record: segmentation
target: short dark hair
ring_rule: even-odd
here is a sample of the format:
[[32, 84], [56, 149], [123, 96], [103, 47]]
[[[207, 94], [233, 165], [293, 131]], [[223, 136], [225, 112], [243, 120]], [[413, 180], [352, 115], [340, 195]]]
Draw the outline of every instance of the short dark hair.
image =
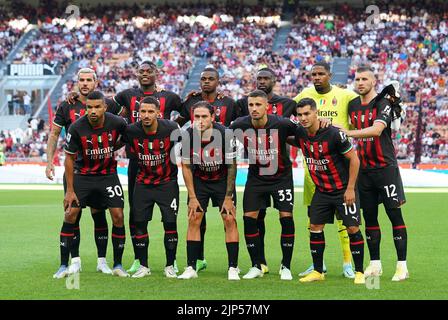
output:
[[263, 67], [259, 69], [258, 68], [257, 74], [262, 71], [266, 71], [270, 73], [272, 73], [270, 74], [274, 77], [276, 77], [276, 75], [274, 71], [268, 67]]
[[90, 100], [104, 100], [104, 96], [102, 92], [98, 91], [94, 91], [90, 92], [87, 96], [87, 99]]
[[138, 69], [139, 68], [144, 65], [148, 65], [153, 69], [157, 69], [157, 67], [155, 63], [148, 60], [146, 60], [142, 62], [138, 65]]
[[160, 105], [159, 101], [155, 97], [149, 96], [148, 96], [141, 100], [140, 105], [145, 104], [151, 104], [156, 106], [156, 109], [160, 109]]
[[205, 101], [198, 101], [200, 102], [196, 102], [192, 107], [191, 111], [194, 115], [194, 111], [199, 108], [204, 108], [208, 109], [211, 115], [214, 113], [214, 109], [212, 105], [209, 102]]
[[362, 65], [359, 65], [356, 70], [356, 73], [365, 72], [372, 72], [372, 73], [374, 72], [372, 68], [368, 65], [364, 65], [366, 64]]
[[206, 72], [214, 72], [216, 75], [218, 80], [219, 78], [219, 73], [215, 68], [211, 67], [206, 67], [206, 69], [205, 67], [201, 73]]
[[317, 66], [323, 67], [326, 71], [330, 73], [331, 71], [331, 69], [330, 64], [329, 64], [325, 62], [316, 62], [318, 63], [314, 63], [312, 67], [314, 68], [315, 67], [319, 67]]
[[248, 97], [262, 97], [266, 99], [267, 100], [268, 100], [268, 96], [264, 91], [260, 90], [256, 89], [258, 90], [255, 90], [249, 93]]
[[317, 108], [316, 102], [313, 99], [309, 98], [302, 98], [297, 104], [296, 109], [301, 108], [302, 108], [308, 105], [310, 106], [312, 110], [316, 110]]

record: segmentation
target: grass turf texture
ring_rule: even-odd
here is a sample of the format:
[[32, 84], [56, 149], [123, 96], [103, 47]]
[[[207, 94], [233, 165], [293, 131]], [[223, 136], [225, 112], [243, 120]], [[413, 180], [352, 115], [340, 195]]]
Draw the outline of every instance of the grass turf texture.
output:
[[[80, 276], [80, 290], [67, 290], [65, 280], [51, 279], [59, 264], [59, 235], [62, 219], [62, 191], [16, 191], [0, 190], [0, 271], [0, 299], [208, 299], [364, 299], [448, 299], [447, 281], [443, 276], [447, 260], [444, 249], [447, 233], [448, 216], [444, 214], [446, 193], [425, 194], [407, 193], [408, 202], [403, 208], [409, 236], [408, 261], [411, 279], [400, 283], [390, 282], [395, 269], [396, 257], [391, 227], [384, 210], [380, 209], [380, 224], [382, 228], [381, 253], [384, 271], [379, 290], [370, 290], [363, 286], [355, 286], [352, 281], [341, 276], [342, 258], [335, 224], [327, 226], [325, 259], [328, 270], [325, 282], [303, 284], [298, 282], [298, 273], [307, 268], [311, 262], [306, 225], [305, 208], [301, 205], [302, 195], [296, 192], [295, 209], [296, 237], [292, 266], [293, 281], [283, 281], [279, 279], [278, 270], [281, 259], [280, 237], [280, 226], [277, 213], [270, 208], [266, 220], [267, 259], [271, 272], [260, 279], [235, 281], [227, 281], [227, 256], [224, 241], [223, 225], [216, 208], [209, 208], [205, 248], [208, 268], [199, 274], [199, 279], [187, 280], [167, 279], [163, 275], [165, 260], [162, 226], [158, 209], [154, 212], [154, 219], [149, 226], [150, 239], [149, 260], [152, 275], [144, 279], [118, 278], [96, 272], [96, 250], [93, 238], [93, 223], [88, 209], [84, 210], [81, 222], [81, 243], [80, 252], [83, 270]], [[178, 221], [179, 239], [177, 261], [181, 273], [186, 265], [186, 193], [182, 192]], [[251, 265], [243, 235], [242, 204], [242, 193], [238, 193], [238, 222], [240, 237], [240, 251], [239, 266], [243, 275]], [[133, 252], [131, 242], [128, 236], [123, 261], [125, 268], [129, 267], [133, 260]], [[109, 240], [107, 259], [112, 266], [112, 245]], [[365, 267], [368, 261], [368, 253], [366, 245]], [[126, 207], [125, 218], [127, 222], [128, 212]], [[130, 232], [126, 221], [126, 233]], [[108, 218], [110, 231], [112, 221]]]

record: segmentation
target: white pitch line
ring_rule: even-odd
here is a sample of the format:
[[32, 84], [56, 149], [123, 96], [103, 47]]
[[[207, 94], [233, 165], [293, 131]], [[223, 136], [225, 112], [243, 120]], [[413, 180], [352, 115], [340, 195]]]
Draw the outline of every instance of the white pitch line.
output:
[[[21, 184], [0, 184], [0, 190], [63, 190], [63, 185], [51, 185], [53, 184], [45, 185]], [[405, 193], [448, 193], [448, 187], [442, 188], [444, 187], [431, 187], [425, 188], [419, 187], [414, 188], [410, 187], [411, 188], [405, 188]], [[237, 192], [243, 192], [245, 187], [241, 186], [237, 186], [236, 189]], [[303, 192], [303, 187], [298, 187], [294, 188], [294, 192]], [[186, 186], [180, 186], [180, 191], [187, 191]], [[128, 188], [126, 185], [122, 187], [126, 192]]]

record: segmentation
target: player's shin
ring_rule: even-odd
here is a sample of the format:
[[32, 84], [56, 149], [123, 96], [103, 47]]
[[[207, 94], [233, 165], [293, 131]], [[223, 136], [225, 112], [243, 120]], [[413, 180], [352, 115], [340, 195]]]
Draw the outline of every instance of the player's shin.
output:
[[292, 216], [287, 216], [289, 217], [284, 217], [280, 218], [281, 228], [282, 226], [281, 237], [281, 246], [283, 257], [282, 261], [282, 265], [290, 270], [290, 266], [293, 252], [295, 236], [295, 228], [294, 221]]
[[206, 215], [204, 215], [201, 222], [200, 229], [200, 246], [198, 259], [200, 260], [204, 260], [205, 259], [204, 252], [205, 237], [206, 229]]
[[149, 236], [147, 230], [147, 228], [148, 222], [136, 222], [136, 231], [135, 235], [136, 247], [136, 253], [141, 265], [145, 267], [148, 267], [148, 256], [149, 240]]
[[79, 256], [79, 250], [81, 237], [80, 234], [80, 228], [79, 223], [81, 218], [82, 212], [82, 210], [81, 210], [78, 215], [75, 223], [73, 227], [74, 236], [73, 238], [71, 247], [70, 252], [72, 258], [80, 257]]
[[325, 240], [324, 231], [322, 230], [318, 231], [314, 231], [310, 229], [310, 249], [313, 260], [314, 270], [320, 273], [324, 272], [323, 271], [323, 261], [325, 246]]
[[114, 258], [114, 268], [122, 264], [122, 258], [124, 250], [125, 244], [125, 227], [123, 226], [119, 227], [114, 225], [112, 228], [112, 239]]
[[359, 230], [353, 233], [349, 233], [350, 240], [350, 244], [351, 252], [355, 266], [355, 271], [363, 273], [364, 271], [363, 267], [364, 253], [364, 240], [361, 231], [358, 229]]
[[106, 213], [104, 209], [96, 212], [92, 213], [92, 217], [94, 221], [94, 236], [95, 242], [97, 249], [98, 258], [106, 258], [108, 239], [108, 225], [106, 217]]
[[363, 210], [363, 214], [366, 226], [365, 229], [366, 238], [370, 256], [371, 261], [380, 261], [380, 252], [381, 232], [377, 217], [378, 217], [378, 207], [364, 208]]
[[223, 219], [225, 227], [226, 237], [225, 236], [226, 242], [226, 247], [228, 255], [228, 262], [229, 268], [237, 268], [238, 264], [239, 244], [239, 238], [237, 226], [236, 221], [234, 217], [230, 215], [227, 217], [223, 214]]
[[406, 261], [407, 251], [407, 231], [405, 223], [402, 215], [401, 208], [395, 208], [393, 209], [386, 209], [386, 212], [389, 218], [392, 223], [393, 229], [393, 234], [394, 242], [397, 254], [397, 261]]
[[66, 222], [64, 222], [61, 229], [60, 236], [60, 247], [61, 261], [61, 265], [68, 266], [69, 259], [71, 246], [72, 246], [74, 234], [74, 224]]
[[257, 219], [248, 216], [244, 216], [243, 221], [244, 219], [244, 229], [246, 244], [249, 254], [251, 258], [252, 266], [257, 268], [261, 270], [260, 254], [259, 249], [260, 251], [260, 241], [259, 234], [257, 226]]
[[166, 266], [170, 266], [174, 265], [174, 262], [176, 258], [178, 239], [177, 226], [176, 222], [163, 222], [163, 224], [165, 232], [164, 239], [164, 243], [166, 255]]
[[260, 259], [262, 264], [267, 265], [265, 254], [265, 247], [264, 243], [265, 235], [265, 224], [266, 210], [268, 209], [260, 209], [259, 214], [257, 218], [257, 225], [259, 233], [260, 241]]

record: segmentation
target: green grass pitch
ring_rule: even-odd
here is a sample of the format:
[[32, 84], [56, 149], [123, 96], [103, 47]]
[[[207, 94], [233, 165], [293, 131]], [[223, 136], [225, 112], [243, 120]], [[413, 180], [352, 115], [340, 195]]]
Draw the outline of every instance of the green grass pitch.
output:
[[[408, 227], [408, 266], [411, 278], [405, 282], [393, 283], [391, 279], [395, 269], [396, 256], [391, 234], [391, 226], [382, 208], [380, 212], [380, 223], [382, 227], [382, 241], [381, 250], [384, 273], [378, 290], [368, 289], [364, 286], [355, 286], [351, 280], [343, 278], [341, 274], [342, 260], [336, 226], [328, 225], [326, 229], [327, 244], [325, 258], [328, 271], [326, 281], [319, 283], [301, 284], [298, 280], [298, 273], [304, 270], [311, 263], [306, 226], [307, 220], [300, 193], [296, 193], [295, 219], [296, 225], [296, 238], [292, 266], [294, 281], [280, 281], [278, 271], [281, 257], [279, 215], [271, 209], [266, 219], [266, 235], [267, 259], [271, 272], [260, 279], [231, 282], [227, 280], [227, 256], [225, 248], [223, 226], [216, 208], [209, 209], [205, 248], [208, 269], [199, 273], [199, 278], [188, 281], [164, 278], [162, 271], [165, 263], [162, 226], [158, 209], [154, 212], [154, 219], [149, 225], [150, 241], [149, 262], [153, 275], [143, 279], [119, 278], [96, 273], [96, 251], [93, 238], [93, 222], [87, 210], [81, 221], [81, 254], [83, 270], [80, 276], [80, 290], [67, 290], [65, 280], [52, 279], [53, 273], [57, 270], [59, 262], [59, 235], [62, 219], [62, 191], [16, 191], [0, 190], [0, 299], [219, 299], [251, 300], [264, 299], [448, 299], [448, 280], [443, 276], [448, 260], [446, 253], [448, 216], [446, 212], [446, 193], [407, 193], [408, 202], [404, 207], [405, 220]], [[181, 272], [186, 265], [186, 192], [181, 192], [181, 211], [178, 218], [179, 242], [177, 260]], [[239, 266], [244, 274], [250, 266], [249, 256], [245, 247], [241, 205], [242, 194], [239, 192], [238, 219], [240, 238], [240, 251]], [[128, 237], [123, 260], [125, 267], [129, 267], [133, 259], [131, 241]], [[109, 241], [107, 261], [112, 264], [112, 245]], [[367, 246], [365, 263], [368, 262]], [[127, 208], [125, 215], [127, 221]]]

